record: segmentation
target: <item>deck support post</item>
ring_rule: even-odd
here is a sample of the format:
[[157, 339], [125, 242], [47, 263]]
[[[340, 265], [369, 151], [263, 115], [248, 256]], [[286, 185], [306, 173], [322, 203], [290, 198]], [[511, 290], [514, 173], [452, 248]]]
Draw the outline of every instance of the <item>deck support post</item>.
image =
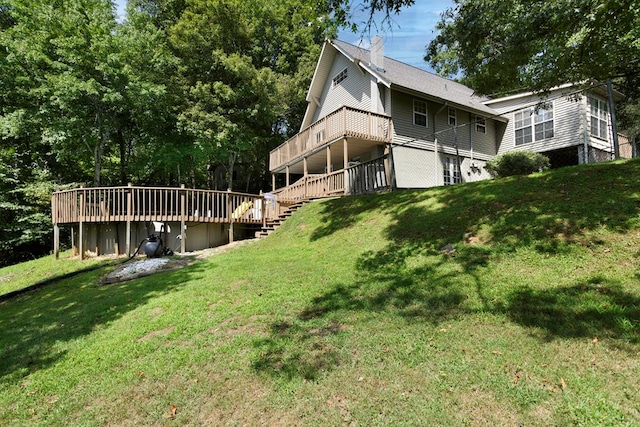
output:
[[233, 243], [234, 241], [234, 222], [232, 208], [231, 192], [231, 188], [230, 188], [226, 191], [228, 191], [227, 198], [227, 214], [229, 218], [230, 224], [229, 229], [228, 240], [229, 238], [229, 243]]
[[83, 260], [84, 258], [84, 226], [83, 221], [84, 223], [85, 209], [85, 199], [84, 186], [80, 186], [80, 204], [79, 227], [79, 234], [78, 238], [79, 244], [79, 251], [80, 259]]
[[78, 254], [78, 249], [76, 241], [76, 237], [75, 226], [72, 225], [71, 228], [71, 238], [72, 252], [72, 256], [77, 256]]
[[273, 173], [271, 174], [272, 178], [272, 191], [275, 191], [276, 189], [276, 177], [275, 173]]
[[348, 178], [349, 174], [348, 170], [349, 162], [349, 157], [348, 142], [347, 138], [343, 138], [343, 154], [344, 184], [344, 194], [347, 195], [349, 194], [349, 185]]
[[264, 196], [262, 189], [259, 194], [260, 195], [261, 205], [261, 210], [262, 228], [266, 227], [266, 200]]
[[58, 223], [54, 224], [54, 232], [53, 236], [54, 242], [54, 253], [55, 259], [59, 259], [60, 238], [60, 231]]
[[181, 253], [186, 253], [186, 219], [185, 221], [186, 215], [186, 198], [185, 185], [181, 184], [180, 198], [181, 200], [180, 216], [181, 220], [180, 230], [181, 242], [180, 249]]
[[286, 185], [284, 186], [288, 187], [290, 184], [290, 169], [288, 165], [286, 167]]
[[126, 253], [128, 257], [131, 256], [131, 234], [132, 200], [132, 183], [128, 183], [127, 196], [127, 203], [126, 224], [125, 239]]
[[331, 167], [332, 163], [331, 152], [331, 147], [329, 144], [326, 149], [327, 163], [326, 169], [326, 173], [328, 174], [332, 172]]

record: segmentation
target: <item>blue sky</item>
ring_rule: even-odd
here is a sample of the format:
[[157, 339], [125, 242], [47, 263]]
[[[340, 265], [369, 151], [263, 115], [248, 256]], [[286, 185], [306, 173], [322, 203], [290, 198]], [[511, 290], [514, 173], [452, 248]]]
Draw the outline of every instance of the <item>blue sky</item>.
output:
[[[435, 36], [434, 30], [442, 12], [453, 5], [451, 0], [417, 0], [413, 7], [406, 8], [398, 15], [394, 15], [391, 28], [380, 29], [379, 34], [384, 38], [385, 46], [385, 55], [406, 63], [428, 71], [433, 71], [423, 59], [425, 51], [425, 47]], [[369, 44], [368, 34], [363, 38], [361, 31], [355, 34], [348, 31], [342, 31], [339, 35], [340, 40], [367, 48]], [[124, 10], [127, 0], [115, 0], [120, 16], [124, 16]], [[356, 22], [365, 20], [367, 15], [358, 13], [355, 17]], [[376, 29], [372, 27], [371, 36], [375, 35]], [[359, 4], [355, 0], [353, 4]]]

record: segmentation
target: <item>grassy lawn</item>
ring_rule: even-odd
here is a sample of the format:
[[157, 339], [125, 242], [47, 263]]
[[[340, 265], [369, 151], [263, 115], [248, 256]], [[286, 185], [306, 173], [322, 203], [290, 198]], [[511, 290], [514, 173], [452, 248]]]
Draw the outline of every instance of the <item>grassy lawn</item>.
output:
[[112, 262], [112, 260], [101, 258], [92, 258], [81, 260], [77, 257], [71, 257], [71, 251], [64, 251], [60, 253], [60, 258], [64, 262], [57, 261], [53, 255], [40, 258], [31, 262], [0, 268], [0, 296], [35, 284], [35, 283], [43, 281], [67, 274], [78, 270]]
[[[184, 268], [116, 285], [97, 286], [98, 279], [114, 267], [104, 267], [0, 303], [0, 425], [478, 425], [574, 425], [579, 426], [640, 425], [640, 161], [571, 168], [531, 176], [420, 191], [403, 191], [382, 195], [330, 200], [306, 205], [269, 238]], [[455, 247], [454, 255], [439, 252], [447, 243]], [[71, 259], [54, 264], [66, 269]], [[31, 269], [33, 262], [15, 268]]]

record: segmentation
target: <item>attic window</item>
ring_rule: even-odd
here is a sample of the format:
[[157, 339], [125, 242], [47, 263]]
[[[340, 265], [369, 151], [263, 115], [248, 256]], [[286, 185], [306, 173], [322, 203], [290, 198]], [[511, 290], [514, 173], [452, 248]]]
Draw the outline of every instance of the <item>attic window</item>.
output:
[[337, 86], [338, 85], [348, 77], [347, 70], [347, 68], [345, 68], [333, 78], [333, 87]]

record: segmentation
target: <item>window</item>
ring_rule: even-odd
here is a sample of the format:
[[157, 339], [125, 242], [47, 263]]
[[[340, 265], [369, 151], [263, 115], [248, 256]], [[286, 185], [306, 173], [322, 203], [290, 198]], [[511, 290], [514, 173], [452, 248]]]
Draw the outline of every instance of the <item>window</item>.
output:
[[529, 108], [524, 109], [515, 113], [514, 118], [515, 140], [515, 145], [520, 145], [551, 138], [554, 136], [553, 106], [550, 104], [537, 109]]
[[344, 70], [343, 70], [339, 73], [333, 78], [333, 87], [337, 86], [338, 85], [348, 77], [348, 72], [346, 67]]
[[323, 128], [315, 133], [316, 145], [322, 144], [325, 140], [325, 132]]
[[605, 102], [595, 98], [589, 97], [588, 99], [589, 103], [590, 131], [591, 135], [607, 140], [608, 140], [608, 108]]
[[448, 122], [450, 126], [456, 126], [457, 124], [456, 109], [454, 108], [449, 107], [448, 110]]
[[486, 134], [486, 119], [482, 117], [478, 116], [477, 115], [475, 120], [476, 126], [476, 132]]
[[414, 120], [414, 124], [417, 125], [427, 127], [427, 106], [426, 102], [414, 99], [413, 104]]
[[455, 157], [448, 156], [444, 158], [443, 168], [444, 166], [443, 175], [444, 181], [444, 185], [451, 185], [456, 184], [461, 182], [461, 176], [460, 169], [458, 163], [458, 159]]

